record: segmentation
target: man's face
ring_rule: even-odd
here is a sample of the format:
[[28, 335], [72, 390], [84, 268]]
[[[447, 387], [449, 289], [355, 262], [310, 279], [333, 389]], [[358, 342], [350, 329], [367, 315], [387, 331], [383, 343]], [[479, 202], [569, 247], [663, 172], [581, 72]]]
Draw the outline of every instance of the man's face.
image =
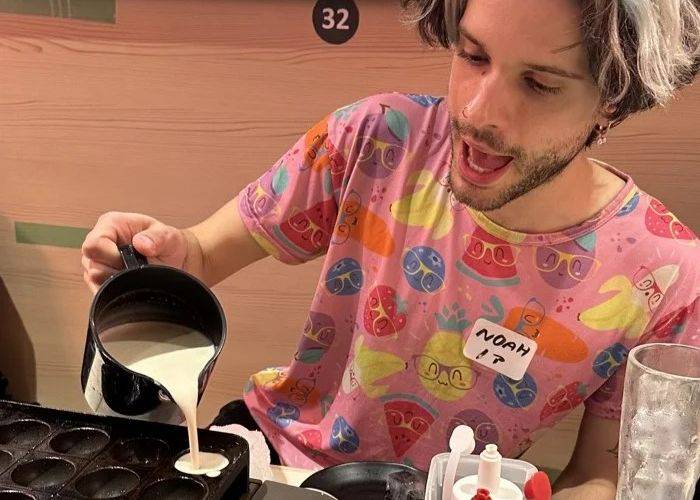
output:
[[460, 38], [454, 49], [448, 97], [452, 132], [452, 163], [450, 173], [451, 189], [460, 201], [478, 210], [486, 211], [496, 209], [541, 185], [563, 170], [582, 150], [599, 116], [599, 93], [589, 72], [586, 51], [581, 43], [581, 12], [575, 0], [469, 0], [460, 24]]

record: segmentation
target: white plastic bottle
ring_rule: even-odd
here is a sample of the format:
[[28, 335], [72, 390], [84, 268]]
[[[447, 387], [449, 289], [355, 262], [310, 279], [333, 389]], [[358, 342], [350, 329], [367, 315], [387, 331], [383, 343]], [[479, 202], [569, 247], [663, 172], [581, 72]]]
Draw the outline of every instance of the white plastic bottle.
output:
[[502, 457], [498, 451], [496, 444], [488, 444], [485, 449], [480, 455], [480, 460], [477, 475], [468, 476], [456, 482], [453, 488], [453, 496], [454, 500], [470, 500], [476, 493], [478, 489], [483, 488], [488, 490], [493, 500], [523, 500], [523, 493], [515, 484], [501, 477], [501, 461]]
[[501, 476], [501, 461], [502, 457], [495, 444], [487, 444], [484, 451], [480, 455], [480, 461], [478, 469], [478, 475], [477, 488], [483, 488], [493, 492], [498, 492]]

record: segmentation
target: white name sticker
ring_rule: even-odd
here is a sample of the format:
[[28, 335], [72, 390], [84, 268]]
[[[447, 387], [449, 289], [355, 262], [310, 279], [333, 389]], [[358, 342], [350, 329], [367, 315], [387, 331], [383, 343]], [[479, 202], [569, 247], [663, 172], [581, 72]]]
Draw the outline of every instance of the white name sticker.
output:
[[496, 371], [514, 380], [522, 380], [537, 350], [537, 343], [528, 337], [512, 331], [485, 319], [481, 318], [476, 321], [464, 347], [464, 354], [467, 358]]

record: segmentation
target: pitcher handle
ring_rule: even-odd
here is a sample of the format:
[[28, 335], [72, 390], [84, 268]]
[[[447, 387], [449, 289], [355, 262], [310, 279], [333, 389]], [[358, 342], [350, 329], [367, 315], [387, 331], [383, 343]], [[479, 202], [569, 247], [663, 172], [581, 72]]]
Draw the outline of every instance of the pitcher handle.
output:
[[120, 246], [119, 251], [121, 255], [122, 260], [126, 269], [136, 269], [144, 267], [148, 265], [147, 259], [134, 248], [130, 243], [129, 245]]

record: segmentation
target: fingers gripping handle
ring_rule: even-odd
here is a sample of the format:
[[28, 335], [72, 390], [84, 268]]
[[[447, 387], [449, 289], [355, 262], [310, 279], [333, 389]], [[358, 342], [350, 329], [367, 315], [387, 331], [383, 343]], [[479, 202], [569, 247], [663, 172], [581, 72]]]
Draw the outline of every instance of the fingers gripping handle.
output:
[[126, 269], [136, 269], [141, 268], [149, 264], [148, 263], [147, 259], [134, 248], [133, 245], [130, 244], [119, 247], [120, 254], [123, 262]]

